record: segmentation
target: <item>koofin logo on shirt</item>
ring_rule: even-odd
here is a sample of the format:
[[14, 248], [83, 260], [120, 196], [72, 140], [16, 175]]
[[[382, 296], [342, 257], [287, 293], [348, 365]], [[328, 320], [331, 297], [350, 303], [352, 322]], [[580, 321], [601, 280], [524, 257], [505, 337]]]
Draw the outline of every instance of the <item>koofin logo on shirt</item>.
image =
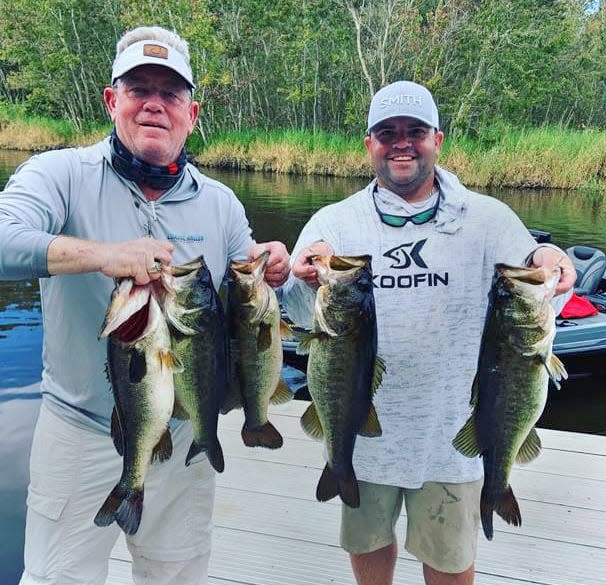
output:
[[428, 239], [424, 239], [416, 242], [402, 244], [384, 253], [385, 254], [382, 255], [395, 261], [391, 266], [391, 268], [398, 269], [407, 269], [413, 261], [418, 267], [427, 268], [427, 265], [421, 257], [420, 252]]
[[[448, 272], [441, 273], [433, 272], [420, 272], [410, 273], [410, 269], [420, 268], [425, 269], [429, 268], [421, 254], [422, 250], [428, 238], [414, 242], [404, 243], [385, 252], [383, 256], [393, 261], [389, 268], [398, 272], [394, 274], [373, 274], [373, 284], [375, 288], [390, 289], [407, 289], [425, 287], [448, 286], [449, 276]], [[406, 273], [400, 272], [407, 269]]]

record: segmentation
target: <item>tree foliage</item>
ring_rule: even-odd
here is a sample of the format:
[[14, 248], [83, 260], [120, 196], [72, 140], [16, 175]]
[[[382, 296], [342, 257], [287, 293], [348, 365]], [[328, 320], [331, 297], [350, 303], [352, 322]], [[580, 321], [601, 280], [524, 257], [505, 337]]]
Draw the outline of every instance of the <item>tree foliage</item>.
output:
[[199, 129], [203, 138], [226, 130], [290, 128], [294, 129], [363, 132], [370, 95], [384, 84], [399, 79], [409, 79], [428, 85], [437, 99], [445, 128], [453, 134], [487, 136], [487, 128], [496, 125], [526, 127], [547, 124], [604, 128], [606, 124], [605, 83], [606, 11], [585, 0], [325, 0], [105, 0], [0, 0], [0, 101], [24, 104], [31, 113], [67, 118], [81, 128], [89, 121], [107, 120], [100, 94], [107, 83], [117, 40], [125, 30], [143, 24], [157, 24], [174, 29], [189, 41], [193, 68], [202, 107]]

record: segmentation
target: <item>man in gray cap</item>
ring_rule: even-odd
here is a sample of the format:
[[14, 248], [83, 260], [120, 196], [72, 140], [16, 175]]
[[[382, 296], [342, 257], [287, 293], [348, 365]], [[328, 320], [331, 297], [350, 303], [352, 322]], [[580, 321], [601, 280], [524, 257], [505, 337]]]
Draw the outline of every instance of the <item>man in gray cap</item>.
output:
[[358, 585], [392, 585], [397, 555], [395, 527], [404, 500], [407, 512], [406, 549], [423, 563], [424, 581], [429, 585], [470, 585], [473, 581], [477, 539], [482, 468], [479, 458], [470, 459], [457, 452], [450, 442], [469, 416], [470, 391], [476, 366], [495, 262], [563, 267], [557, 293], [568, 293], [577, 278], [572, 264], [561, 250], [550, 246], [538, 246], [514, 212], [498, 200], [468, 191], [453, 174], [435, 164], [443, 141], [437, 107], [427, 88], [409, 81], [398, 81], [379, 90], [371, 101], [365, 143], [377, 176], [366, 188], [344, 200], [319, 210], [303, 229], [293, 251], [292, 275], [283, 288], [283, 300], [290, 317], [298, 324], [309, 327], [318, 280], [316, 270], [308, 260], [311, 255], [371, 255], [378, 331], [378, 353], [386, 362], [386, 371], [374, 402], [382, 430], [382, 437], [356, 437], [353, 464], [360, 490], [360, 508], [342, 507], [341, 544], [349, 553]]
[[[173, 32], [157, 27], [142, 27], [126, 33], [118, 43], [110, 87], [104, 89], [104, 101], [115, 128], [110, 137], [88, 148], [54, 151], [34, 156], [17, 170], [0, 196], [0, 279], [40, 278], [44, 325], [42, 403], [31, 452], [24, 569], [21, 585], [105, 585], [108, 569], [108, 558], [120, 532], [116, 522], [101, 528], [92, 521], [121, 474], [122, 462], [110, 438], [110, 415], [114, 404], [105, 373], [106, 341], [97, 339], [113, 287], [113, 278], [132, 277], [140, 286], [159, 279], [166, 266], [185, 262], [203, 255], [218, 289], [230, 259], [247, 260], [266, 250], [270, 252], [266, 280], [278, 287], [288, 276], [288, 253], [281, 242], [255, 244], [243, 207], [229, 188], [205, 176], [187, 162], [184, 145], [197, 120], [200, 105], [192, 99], [194, 85], [187, 44]], [[136, 534], [127, 535], [135, 584], [206, 584], [211, 541], [215, 477], [205, 454], [199, 454], [186, 468], [185, 461], [193, 437], [190, 422], [178, 422], [171, 427], [173, 450], [170, 460], [151, 466], [146, 476], [143, 513]]]

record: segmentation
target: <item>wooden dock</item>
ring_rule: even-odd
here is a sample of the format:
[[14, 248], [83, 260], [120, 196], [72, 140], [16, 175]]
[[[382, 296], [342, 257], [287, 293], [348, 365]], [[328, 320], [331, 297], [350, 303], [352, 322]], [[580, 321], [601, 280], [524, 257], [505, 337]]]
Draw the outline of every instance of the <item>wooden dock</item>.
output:
[[[315, 501], [315, 488], [324, 464], [321, 444], [308, 439], [299, 427], [299, 419], [307, 403], [294, 401], [272, 409], [271, 420], [285, 437], [284, 447], [276, 451], [246, 448], [240, 439], [241, 410], [220, 418], [220, 439], [225, 453], [226, 470], [217, 477], [214, 538], [209, 572], [211, 585], [355, 585], [347, 555], [338, 545], [340, 502], [336, 499], [323, 504]], [[531, 464], [515, 468], [511, 482], [522, 510], [523, 526], [510, 527], [495, 515], [495, 536], [490, 543], [480, 533], [476, 585], [606, 585], [606, 436], [538, 429], [544, 446], [541, 456]], [[113, 551], [107, 585], [132, 584], [129, 554], [121, 537]], [[421, 565], [400, 546], [395, 585], [423, 585]], [[399, 542], [404, 543], [405, 518], [398, 525]]]

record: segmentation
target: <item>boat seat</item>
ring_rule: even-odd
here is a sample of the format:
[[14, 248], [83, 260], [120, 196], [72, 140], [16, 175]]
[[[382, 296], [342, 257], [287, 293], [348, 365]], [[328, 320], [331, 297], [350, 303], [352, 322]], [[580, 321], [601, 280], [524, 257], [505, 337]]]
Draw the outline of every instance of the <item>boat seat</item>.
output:
[[571, 259], [576, 269], [577, 277], [574, 287], [576, 293], [582, 295], [588, 295], [596, 293], [601, 280], [606, 269], [606, 255], [600, 250], [589, 246], [577, 245], [566, 249], [566, 253]]

